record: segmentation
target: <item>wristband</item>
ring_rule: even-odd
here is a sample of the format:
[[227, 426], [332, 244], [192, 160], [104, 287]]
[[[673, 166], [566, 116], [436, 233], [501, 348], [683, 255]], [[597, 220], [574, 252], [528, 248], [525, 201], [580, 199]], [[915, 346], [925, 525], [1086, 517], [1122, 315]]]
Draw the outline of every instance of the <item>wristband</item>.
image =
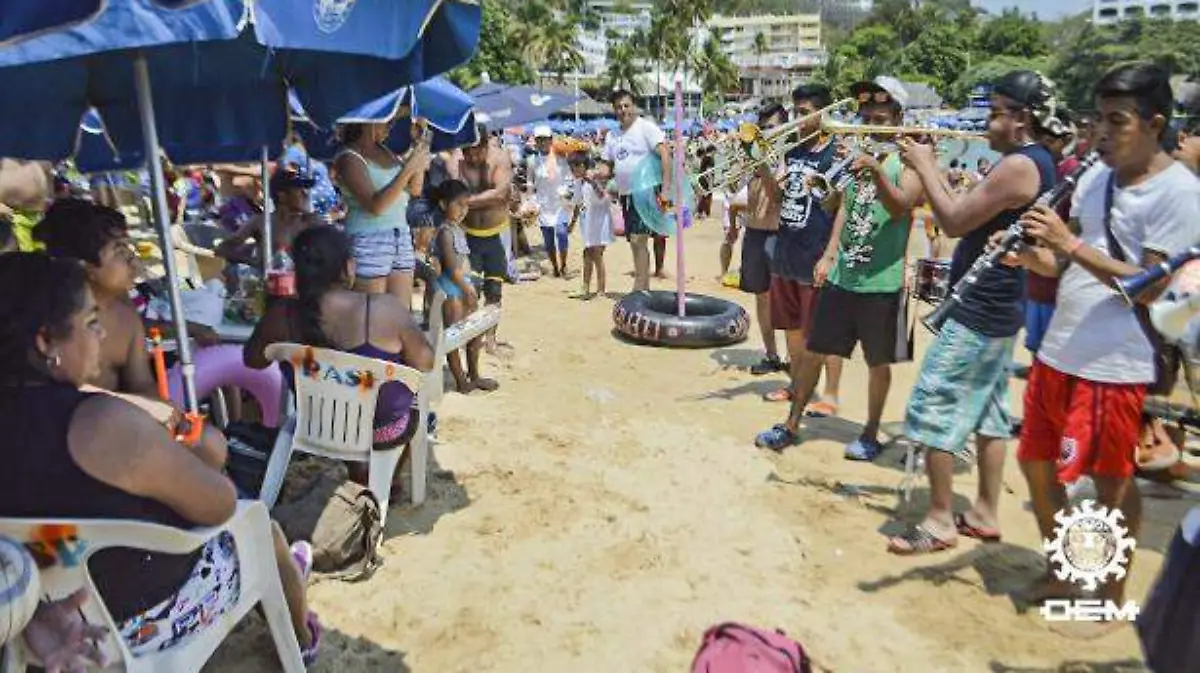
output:
[[1083, 244], [1083, 241], [1077, 236], [1072, 235], [1065, 247], [1065, 252], [1068, 257], [1074, 257], [1075, 254]]

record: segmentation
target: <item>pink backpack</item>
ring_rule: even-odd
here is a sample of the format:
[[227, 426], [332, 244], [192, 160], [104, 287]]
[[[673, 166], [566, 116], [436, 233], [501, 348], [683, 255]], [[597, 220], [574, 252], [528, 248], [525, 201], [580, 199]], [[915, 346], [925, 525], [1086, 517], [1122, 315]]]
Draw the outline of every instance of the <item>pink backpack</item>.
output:
[[692, 673], [811, 673], [810, 662], [801, 645], [788, 637], [781, 631], [770, 631], [733, 623], [724, 623], [710, 628], [705, 634], [701, 645], [693, 661], [691, 669]]

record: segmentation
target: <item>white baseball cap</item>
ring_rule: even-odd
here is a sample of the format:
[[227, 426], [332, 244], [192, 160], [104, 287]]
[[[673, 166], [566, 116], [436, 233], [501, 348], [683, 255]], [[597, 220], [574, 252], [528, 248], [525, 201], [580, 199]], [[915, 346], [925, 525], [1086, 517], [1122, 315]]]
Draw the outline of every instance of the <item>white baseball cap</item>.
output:
[[545, 125], [539, 125], [534, 128], [533, 135], [534, 139], [541, 138], [552, 138], [553, 134], [549, 126]]

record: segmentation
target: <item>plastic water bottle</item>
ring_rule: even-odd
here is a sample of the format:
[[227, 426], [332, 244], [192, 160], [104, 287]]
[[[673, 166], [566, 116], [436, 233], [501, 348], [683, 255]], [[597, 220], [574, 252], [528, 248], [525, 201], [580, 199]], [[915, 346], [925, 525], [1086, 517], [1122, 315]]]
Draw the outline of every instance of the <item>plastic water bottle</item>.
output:
[[271, 267], [267, 274], [267, 288], [270, 295], [276, 297], [292, 297], [296, 295], [294, 263], [287, 249], [282, 249], [273, 258]]

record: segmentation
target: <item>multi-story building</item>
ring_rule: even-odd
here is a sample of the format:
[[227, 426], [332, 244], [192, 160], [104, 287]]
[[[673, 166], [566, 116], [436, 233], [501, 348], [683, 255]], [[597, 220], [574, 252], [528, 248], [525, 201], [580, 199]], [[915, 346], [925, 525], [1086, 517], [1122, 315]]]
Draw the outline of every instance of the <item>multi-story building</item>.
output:
[[742, 90], [746, 95], [776, 97], [786, 95], [800, 78], [807, 76], [824, 63], [825, 51], [822, 45], [820, 14], [798, 14], [794, 15], [714, 16], [706, 26], [714, 37], [721, 40], [724, 50], [741, 72]]
[[1169, 18], [1177, 20], [1200, 20], [1200, 1], [1196, 0], [1093, 0], [1093, 23], [1097, 25], [1110, 25], [1134, 17], [1159, 18]]
[[581, 74], [589, 77], [602, 75], [607, 70], [607, 53], [610, 40], [608, 35], [613, 35], [618, 39], [628, 39], [636, 30], [649, 28], [652, 4], [648, 2], [622, 2], [618, 0], [590, 0], [589, 4], [599, 17], [599, 26], [594, 30], [587, 30], [581, 26], [577, 28], [577, 43], [585, 64]]

